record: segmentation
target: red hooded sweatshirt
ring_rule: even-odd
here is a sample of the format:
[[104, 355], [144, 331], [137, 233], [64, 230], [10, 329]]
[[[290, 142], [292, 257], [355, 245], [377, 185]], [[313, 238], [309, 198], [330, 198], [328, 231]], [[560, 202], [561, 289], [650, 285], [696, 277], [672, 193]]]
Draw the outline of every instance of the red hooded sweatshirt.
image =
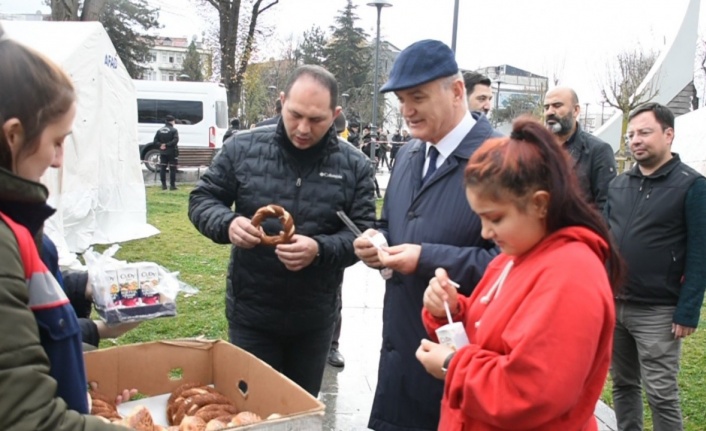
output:
[[[568, 227], [549, 235], [523, 256], [498, 255], [490, 264], [470, 298], [459, 296], [460, 311], [453, 320], [463, 322], [470, 342], [453, 356], [446, 375], [439, 430], [490, 431], [510, 430], [543, 431], [597, 431], [597, 424], [593, 414], [609, 369], [615, 318], [613, 297], [604, 263], [610, 251], [606, 242], [593, 232], [583, 227]], [[428, 333], [436, 342], [435, 329], [449, 322], [434, 317], [424, 308], [422, 317]]]

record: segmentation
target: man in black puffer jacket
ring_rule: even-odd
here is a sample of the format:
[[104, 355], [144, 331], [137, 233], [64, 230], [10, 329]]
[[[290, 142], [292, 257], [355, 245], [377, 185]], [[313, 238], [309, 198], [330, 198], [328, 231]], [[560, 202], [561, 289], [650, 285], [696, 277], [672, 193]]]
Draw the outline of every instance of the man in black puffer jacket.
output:
[[[230, 341], [254, 354], [293, 380], [314, 396], [318, 394], [331, 341], [339, 299], [337, 290], [342, 281], [344, 269], [357, 261], [352, 244], [355, 236], [337, 216], [336, 211], [344, 211], [362, 231], [374, 225], [375, 213], [371, 167], [367, 158], [352, 146], [338, 140], [333, 121], [342, 108], [335, 106], [338, 88], [334, 76], [320, 66], [302, 66], [293, 73], [282, 96], [282, 116], [278, 124], [241, 132], [225, 144], [189, 197], [189, 218], [200, 232], [219, 244], [233, 243], [226, 287], [226, 307]], [[268, 247], [260, 244], [262, 232], [251, 224], [251, 218], [258, 209], [269, 204], [281, 205], [290, 213], [297, 228], [291, 243]], [[265, 233], [272, 234], [280, 231], [277, 219], [267, 219], [262, 224]]]

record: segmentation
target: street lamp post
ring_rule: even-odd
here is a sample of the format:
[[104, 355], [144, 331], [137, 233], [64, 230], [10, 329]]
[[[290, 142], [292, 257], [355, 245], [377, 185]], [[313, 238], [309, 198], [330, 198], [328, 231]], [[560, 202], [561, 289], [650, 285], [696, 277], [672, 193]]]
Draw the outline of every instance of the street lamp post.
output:
[[[376, 38], [375, 59], [373, 83], [373, 108], [372, 123], [371, 138], [377, 140], [378, 135], [377, 130], [378, 102], [378, 97], [379, 89], [378, 85], [379, 65], [380, 37], [380, 23], [381, 9], [384, 7], [392, 7], [391, 3], [385, 0], [376, 0], [366, 4], [369, 6], [373, 6], [377, 8], [377, 23]], [[370, 147], [370, 159], [374, 161], [375, 159], [375, 145], [371, 144]]]
[[587, 120], [588, 114], [588, 109], [589, 103], [587, 102], [586, 101], [585, 106], [586, 108], [584, 118], [584, 128], [587, 132], [588, 130], [588, 124]]
[[271, 100], [270, 102], [272, 105], [273, 116], [276, 115], [276, 111], [275, 107], [276, 103], [277, 87], [273, 85], [271, 85], [267, 87], [271, 96]]
[[501, 87], [502, 81], [498, 79], [499, 80], [496, 80], [497, 85], [497, 89], [496, 100], [493, 116], [494, 122], [496, 127], [499, 121], [498, 117], [499, 113], [499, 104]]
[[459, 4], [459, 0], [455, 0], [454, 7], [453, 29], [452, 32], [452, 44], [451, 48], [455, 55], [456, 52], [457, 30], [458, 20]]

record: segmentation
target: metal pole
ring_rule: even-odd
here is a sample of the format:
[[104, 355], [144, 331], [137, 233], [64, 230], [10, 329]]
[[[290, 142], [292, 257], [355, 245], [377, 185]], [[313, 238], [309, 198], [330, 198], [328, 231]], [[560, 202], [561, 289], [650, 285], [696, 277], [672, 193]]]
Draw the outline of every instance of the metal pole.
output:
[[496, 100], [495, 109], [493, 113], [493, 118], [495, 127], [499, 122], [498, 116], [499, 114], [499, 110], [498, 112], [499, 106], [499, 98], [500, 100], [501, 83], [502, 83], [499, 79], [497, 82], [498, 87], [496, 96]]
[[589, 103], [587, 102], [585, 103], [586, 109], [586, 111], [584, 117], [584, 129], [586, 130], [588, 129], [587, 124], [588, 109]]
[[[378, 102], [378, 89], [379, 61], [380, 39], [380, 20], [382, 5], [376, 3], [377, 13], [377, 22], [376, 41], [375, 58], [373, 92], [373, 109], [372, 122], [371, 139], [377, 140], [378, 133], [377, 132]], [[375, 146], [374, 142], [371, 142], [370, 149], [370, 158], [373, 162], [375, 159]]]
[[454, 9], [453, 27], [452, 36], [452, 44], [451, 48], [455, 55], [456, 52], [457, 30], [458, 20], [459, 4], [459, 0], [455, 0]]

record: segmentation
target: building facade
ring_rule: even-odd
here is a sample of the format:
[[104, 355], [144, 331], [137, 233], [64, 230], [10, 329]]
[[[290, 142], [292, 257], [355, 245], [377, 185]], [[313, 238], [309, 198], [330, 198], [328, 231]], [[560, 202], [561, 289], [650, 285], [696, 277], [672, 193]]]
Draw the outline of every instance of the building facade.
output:
[[[187, 53], [191, 40], [181, 37], [159, 37], [155, 39], [155, 44], [150, 50], [150, 55], [149, 62], [145, 65], [146, 69], [143, 73], [142, 79], [148, 80], [174, 81], [179, 80], [183, 67], [183, 63]], [[201, 60], [204, 78], [211, 76], [211, 55], [203, 46], [202, 42], [196, 41], [197, 50], [201, 56]]]

